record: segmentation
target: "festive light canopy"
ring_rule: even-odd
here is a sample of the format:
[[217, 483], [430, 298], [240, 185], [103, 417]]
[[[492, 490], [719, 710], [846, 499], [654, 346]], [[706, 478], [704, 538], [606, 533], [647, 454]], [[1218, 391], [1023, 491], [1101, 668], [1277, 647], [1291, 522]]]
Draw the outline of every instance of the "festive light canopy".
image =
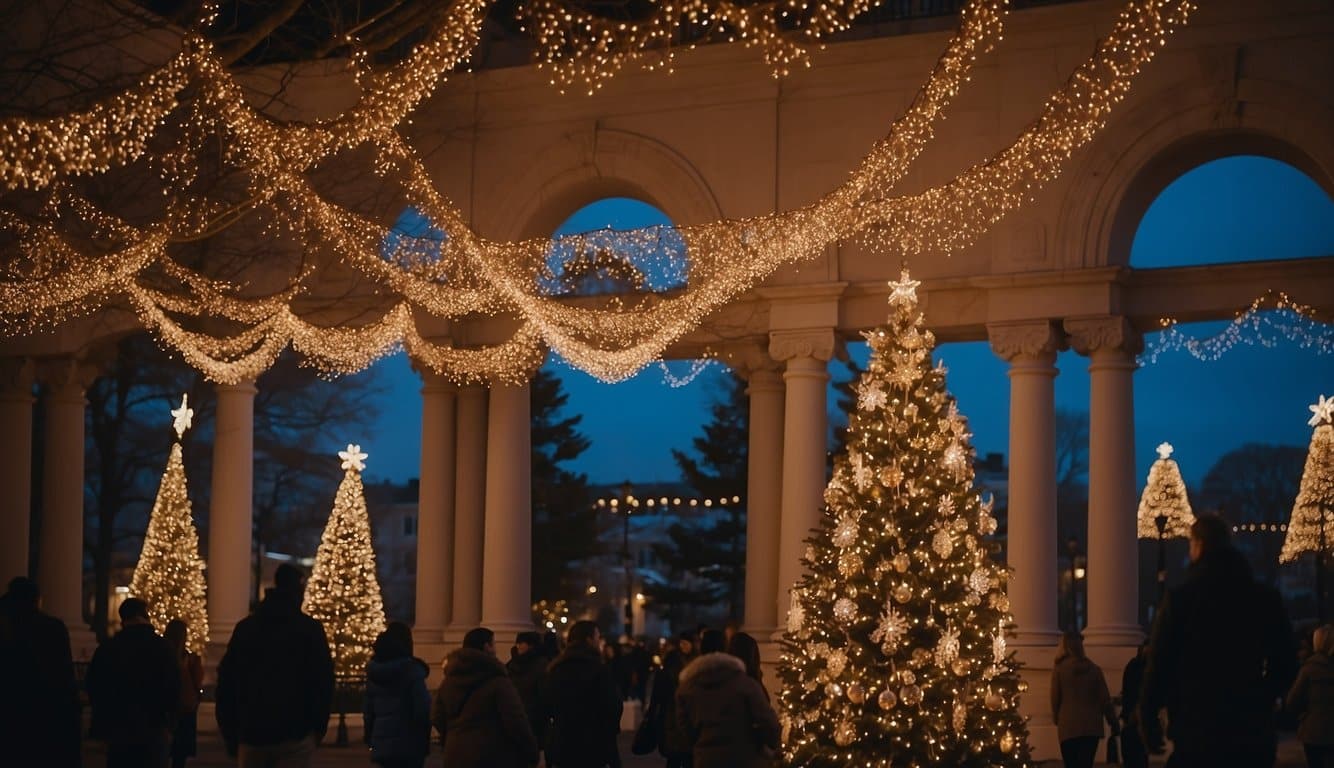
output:
[[1266, 291], [1245, 309], [1238, 312], [1232, 322], [1216, 334], [1202, 338], [1192, 336], [1181, 330], [1177, 320], [1164, 317], [1160, 322], [1161, 332], [1150, 338], [1138, 360], [1143, 365], [1155, 363], [1164, 354], [1175, 351], [1184, 351], [1203, 362], [1216, 360], [1237, 345], [1256, 345], [1270, 349], [1282, 343], [1290, 343], [1321, 355], [1334, 354], [1334, 325], [1322, 320], [1313, 307], [1293, 301], [1285, 292]]
[[1307, 423], [1314, 428], [1298, 492], [1279, 559], [1280, 563], [1295, 562], [1303, 553], [1315, 553], [1318, 558], [1328, 554], [1334, 535], [1334, 399], [1320, 394], [1318, 401], [1308, 407], [1313, 414]]
[[1157, 447], [1158, 458], [1150, 468], [1146, 485], [1142, 494], [1137, 514], [1137, 536], [1142, 539], [1159, 539], [1188, 538], [1195, 519], [1188, 499], [1186, 487], [1177, 462], [1171, 457], [1174, 450], [1172, 444], [1164, 442]]
[[[357, 103], [336, 117], [317, 123], [277, 123], [252, 105], [201, 33], [190, 32], [179, 55], [133, 88], [77, 114], [57, 118], [0, 120], [0, 181], [11, 190], [29, 189], [42, 200], [37, 210], [0, 210], [0, 232], [8, 236], [13, 257], [0, 275], [0, 316], [14, 333], [44, 327], [102, 307], [125, 302], [157, 338], [217, 382], [235, 383], [261, 374], [288, 343], [331, 374], [357, 371], [403, 347], [423, 366], [461, 382], [524, 379], [551, 347], [577, 367], [609, 382], [631, 376], [722, 306], [752, 288], [782, 265], [814, 257], [841, 240], [859, 239], [884, 254], [944, 253], [965, 246], [1055, 176], [1073, 151], [1092, 139], [1137, 73], [1193, 9], [1190, 0], [1130, 0], [1111, 31], [1010, 147], [945, 184], [916, 194], [890, 194], [933, 135], [933, 126], [965, 81], [978, 56], [999, 40], [1006, 7], [1002, 0], [971, 0], [960, 13], [960, 25], [915, 100], [846, 182], [806, 207], [743, 219], [727, 219], [677, 230], [690, 260], [686, 286], [668, 295], [611, 299], [601, 305], [570, 302], [543, 288], [552, 248], [588, 255], [606, 244], [585, 236], [512, 242], [489, 241], [473, 231], [458, 208], [441, 194], [401, 132], [408, 115], [473, 48], [488, 4], [482, 0], [453, 3], [407, 58], [382, 72], [370, 72], [364, 55], [351, 62], [363, 88]], [[377, 319], [352, 327], [322, 326], [305, 319], [296, 307], [317, 288], [322, 271], [307, 263], [279, 293], [255, 297], [239, 282], [213, 278], [176, 254], [240, 224], [353, 268], [390, 299]], [[847, 6], [820, 2], [794, 11], [787, 6], [663, 5], [660, 16], [725, 26], [742, 39], [760, 41], [780, 69], [803, 55], [793, 40], [821, 39], [869, 5], [860, 0]], [[642, 56], [657, 21], [611, 29], [588, 21], [577, 38], [571, 30], [577, 15], [538, 10], [540, 37], [565, 52], [546, 63], [588, 76]], [[321, 188], [318, 171], [337, 154], [341, 162], [363, 161], [442, 235], [436, 242], [396, 236], [372, 213], [357, 210]], [[157, 213], [131, 221], [77, 191], [74, 177], [111, 171], [131, 163], [146, 166], [160, 178], [164, 204]], [[418, 327], [420, 318], [464, 319], [478, 315], [504, 315], [518, 319], [515, 334], [498, 345], [467, 350], [433, 338]], [[652, 228], [624, 234], [617, 252], [652, 251], [665, 232]], [[214, 146], [221, 147], [225, 184], [202, 184]], [[772, 31], [789, 26], [760, 19], [797, 12], [797, 34]]]

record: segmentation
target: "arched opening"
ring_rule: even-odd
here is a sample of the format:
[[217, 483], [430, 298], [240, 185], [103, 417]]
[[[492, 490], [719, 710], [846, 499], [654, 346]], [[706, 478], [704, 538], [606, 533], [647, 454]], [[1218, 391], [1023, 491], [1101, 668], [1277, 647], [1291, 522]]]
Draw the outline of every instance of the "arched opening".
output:
[[665, 212], [650, 204], [631, 197], [607, 197], [580, 208], [563, 221], [553, 233], [553, 244], [547, 255], [544, 287], [554, 295], [602, 295], [631, 292], [662, 291], [684, 286], [687, 276], [685, 243]]

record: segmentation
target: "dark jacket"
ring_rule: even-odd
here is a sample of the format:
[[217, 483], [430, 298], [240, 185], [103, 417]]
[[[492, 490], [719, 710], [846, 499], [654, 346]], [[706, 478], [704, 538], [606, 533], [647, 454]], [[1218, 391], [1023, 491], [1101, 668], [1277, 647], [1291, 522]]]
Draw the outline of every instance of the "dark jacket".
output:
[[444, 678], [435, 698], [433, 722], [441, 736], [443, 747], [443, 765], [453, 768], [526, 768], [538, 763], [538, 746], [528, 722], [519, 696], [500, 661], [486, 652], [463, 647], [449, 655], [446, 662]]
[[1334, 745], [1334, 663], [1327, 654], [1313, 653], [1303, 664], [1293, 686], [1287, 695], [1285, 703], [1288, 709], [1300, 718], [1297, 733], [1298, 738], [1305, 744], [1324, 745]]
[[539, 744], [543, 743], [547, 715], [541, 698], [543, 685], [549, 660], [537, 650], [531, 650], [524, 654], [516, 656], [509, 661], [506, 668], [522, 702], [530, 725]]
[[1067, 656], [1056, 663], [1052, 673], [1050, 696], [1053, 719], [1057, 726], [1058, 737], [1060, 741], [1083, 737], [1095, 737], [1100, 738], [1104, 735], [1103, 720], [1115, 727], [1115, 712], [1103, 671], [1089, 659]]
[[428, 667], [419, 658], [403, 657], [389, 660], [372, 659], [367, 666], [367, 686], [364, 708], [366, 741], [370, 745], [372, 762], [403, 761], [421, 761], [429, 753], [431, 720], [431, 697], [426, 685]]
[[694, 656], [687, 657], [677, 649], [668, 654], [654, 680], [649, 709], [644, 717], [655, 719], [659, 724], [660, 741], [659, 752], [666, 757], [672, 757], [690, 754], [690, 745], [683, 742], [683, 736], [676, 726], [675, 707], [675, 698], [681, 673]]
[[747, 675], [743, 661], [727, 653], [710, 653], [697, 658], [683, 670], [676, 696], [676, 715], [678, 727], [693, 756], [693, 768], [759, 768], [772, 765], [779, 745], [779, 722], [760, 683]]
[[559, 768], [601, 768], [617, 761], [617, 736], [619, 732], [622, 702], [611, 672], [603, 662], [597, 650], [588, 646], [571, 646], [552, 662], [548, 669], [543, 696], [552, 719], [546, 742], [548, 763]]
[[226, 744], [272, 745], [313, 735], [318, 740], [323, 738], [330, 716], [334, 679], [332, 660], [323, 626], [300, 611], [298, 595], [287, 595], [271, 588], [254, 613], [237, 624], [218, 669], [216, 718]]
[[1296, 665], [1294, 636], [1280, 597], [1273, 588], [1255, 581], [1243, 556], [1232, 547], [1204, 555], [1190, 569], [1183, 584], [1169, 591], [1156, 618], [1142, 692], [1140, 722], [1149, 722], [1163, 705], [1168, 709], [1168, 737], [1174, 740], [1174, 753], [1205, 761], [1242, 752], [1255, 755], [1272, 749], [1275, 743], [1273, 715], [1275, 704], [1293, 681]]
[[13, 765], [37, 765], [67, 768], [80, 763], [80, 708], [68, 631], [62, 622], [37, 610], [17, 605], [7, 599], [0, 600], [0, 682], [0, 741]]
[[140, 745], [164, 743], [178, 713], [180, 699], [181, 677], [176, 655], [169, 643], [147, 623], [127, 625], [119, 633], [102, 643], [94, 654], [86, 676], [86, 686], [92, 709], [92, 736], [119, 745]]

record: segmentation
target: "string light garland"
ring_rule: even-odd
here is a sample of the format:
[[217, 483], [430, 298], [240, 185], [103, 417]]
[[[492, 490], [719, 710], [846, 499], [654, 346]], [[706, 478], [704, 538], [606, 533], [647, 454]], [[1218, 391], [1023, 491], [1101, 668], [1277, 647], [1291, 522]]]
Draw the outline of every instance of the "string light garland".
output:
[[1203, 338], [1192, 336], [1181, 330], [1177, 320], [1165, 317], [1160, 321], [1161, 331], [1146, 341], [1144, 352], [1138, 357], [1140, 365], [1154, 364], [1164, 354], [1183, 351], [1199, 360], [1209, 362], [1216, 361], [1237, 345], [1258, 346], [1271, 349], [1283, 343], [1295, 344], [1298, 348], [1311, 350], [1320, 355], [1334, 354], [1334, 324], [1322, 321], [1314, 308], [1294, 301], [1285, 293], [1270, 290], [1258, 297], [1245, 309], [1237, 313], [1233, 321], [1220, 332]]
[[[1092, 138], [1133, 77], [1190, 12], [1189, 0], [1133, 0], [1122, 12], [1112, 33], [1049, 101], [1041, 117], [1005, 151], [947, 184], [918, 195], [889, 195], [933, 135], [932, 126], [965, 81], [978, 55], [999, 38], [1006, 5], [998, 0], [973, 0], [960, 13], [960, 26], [913, 103], [845, 183], [810, 205], [790, 211], [674, 229], [689, 257], [686, 286], [664, 294], [619, 297], [599, 302], [572, 302], [543, 283], [553, 247], [585, 255], [606, 247], [606, 236], [592, 235], [504, 243], [480, 238], [440, 192], [397, 128], [408, 113], [471, 50], [486, 3], [456, 3], [440, 26], [390, 76], [370, 75], [357, 106], [325, 124], [276, 124], [253, 107], [204, 42], [190, 49], [195, 97], [186, 104], [190, 118], [178, 148], [159, 157], [165, 179], [187, 179], [201, 136], [221, 136], [228, 164], [246, 173], [248, 198], [229, 202], [168, 188], [166, 211], [158, 222], [134, 228], [53, 183], [50, 206], [115, 231], [113, 247], [89, 253], [55, 226], [55, 212], [36, 224], [5, 215], [0, 224], [18, 240], [20, 253], [55, 253], [64, 269], [25, 279], [22, 262], [0, 279], [0, 314], [12, 329], [54, 323], [124, 298], [160, 341], [220, 383], [254, 378], [290, 343], [327, 373], [358, 371], [382, 355], [404, 347], [430, 369], [460, 382], [523, 379], [550, 347], [578, 368], [609, 382], [626, 378], [662, 355], [667, 347], [784, 264], [807, 260], [846, 238], [862, 238], [884, 253], [914, 253], [963, 247], [1054, 175], [1073, 150]], [[278, 229], [291, 231], [401, 297], [377, 321], [355, 329], [320, 327], [301, 319], [293, 306], [319, 274], [296, 275], [284, 294], [253, 299], [174, 262], [169, 251], [244, 216], [246, 211], [264, 211]], [[393, 182], [442, 236], [429, 248], [321, 195], [306, 173], [334, 153], [365, 144], [373, 149], [375, 171]], [[420, 315], [457, 319], [479, 314], [518, 316], [516, 335], [499, 345], [466, 350], [424, 339], [416, 324]], [[658, 251], [669, 231], [651, 228], [618, 235], [617, 253]], [[6, 165], [39, 187], [48, 176], [39, 151], [23, 151]], [[227, 337], [192, 330], [181, 322], [224, 317], [240, 327]], [[171, 276], [175, 289], [147, 278], [152, 271]], [[50, 178], [71, 172], [62, 166]]]

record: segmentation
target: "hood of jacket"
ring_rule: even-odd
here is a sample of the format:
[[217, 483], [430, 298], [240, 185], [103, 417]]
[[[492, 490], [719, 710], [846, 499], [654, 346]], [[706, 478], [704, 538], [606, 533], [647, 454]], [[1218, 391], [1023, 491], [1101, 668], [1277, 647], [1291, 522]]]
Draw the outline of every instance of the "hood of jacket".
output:
[[681, 673], [680, 684], [682, 692], [692, 689], [711, 689], [719, 687], [745, 674], [745, 665], [739, 658], [723, 652], [704, 654], [690, 662]]
[[275, 588], [268, 588], [265, 593], [265, 597], [255, 610], [256, 617], [265, 622], [278, 621], [286, 621], [301, 615], [301, 601], [300, 596], [286, 593]]
[[423, 680], [427, 677], [428, 669], [422, 661], [413, 657], [402, 657], [393, 659], [372, 659], [367, 666], [367, 680], [374, 684], [386, 687], [395, 688], [401, 687], [418, 679]]
[[531, 650], [526, 653], [514, 656], [507, 662], [506, 667], [509, 672], [516, 675], [525, 675], [547, 667], [548, 659], [536, 650]]
[[1220, 589], [1235, 588], [1249, 584], [1254, 581], [1251, 568], [1244, 555], [1234, 547], [1229, 546], [1203, 555], [1190, 566], [1187, 579], [1188, 583], [1204, 584], [1218, 587]]
[[601, 655], [598, 650], [585, 645], [567, 647], [551, 664], [548, 669], [549, 673], [567, 674], [579, 679], [596, 676], [603, 663]]

